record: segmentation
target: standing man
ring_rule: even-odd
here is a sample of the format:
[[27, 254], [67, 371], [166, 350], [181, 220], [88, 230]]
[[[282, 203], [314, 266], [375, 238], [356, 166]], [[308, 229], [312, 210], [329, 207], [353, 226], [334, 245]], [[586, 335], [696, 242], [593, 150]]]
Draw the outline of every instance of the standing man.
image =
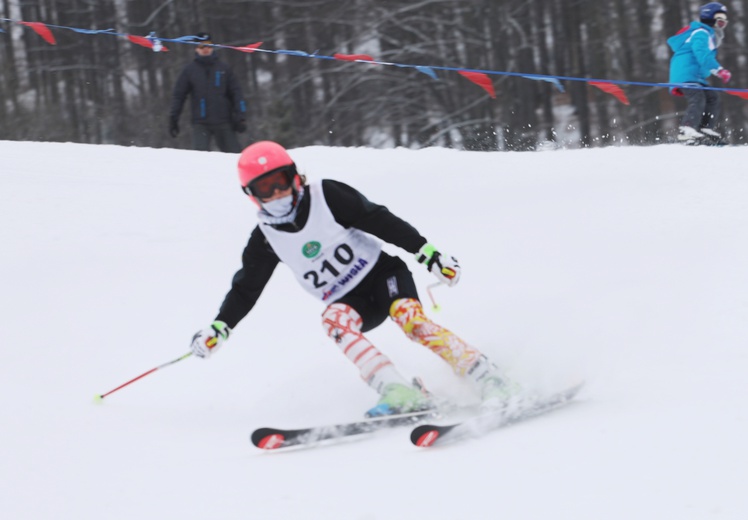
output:
[[183, 68], [174, 88], [170, 116], [169, 131], [172, 137], [177, 137], [180, 131], [179, 119], [185, 100], [190, 94], [193, 132], [193, 149], [203, 151], [210, 151], [211, 138], [214, 138], [219, 149], [224, 152], [239, 153], [241, 149], [236, 133], [246, 132], [246, 105], [240, 84], [229, 66], [218, 59], [209, 34], [203, 32], [197, 34], [194, 39], [198, 43], [195, 50], [196, 55], [194, 60]]
[[700, 21], [694, 21], [666, 41], [674, 52], [670, 65], [670, 83], [684, 84], [684, 87], [671, 87], [670, 91], [673, 95], [686, 97], [687, 108], [678, 132], [678, 140], [694, 145], [700, 140], [709, 139], [717, 141], [723, 137], [715, 130], [720, 112], [720, 99], [717, 91], [698, 88], [688, 88], [689, 84], [696, 86], [709, 86], [708, 79], [712, 74], [726, 83], [731, 79], [731, 73], [720, 65], [716, 58], [718, 48], [724, 37], [724, 30], [727, 25], [727, 9], [722, 3], [711, 2], [700, 7]]

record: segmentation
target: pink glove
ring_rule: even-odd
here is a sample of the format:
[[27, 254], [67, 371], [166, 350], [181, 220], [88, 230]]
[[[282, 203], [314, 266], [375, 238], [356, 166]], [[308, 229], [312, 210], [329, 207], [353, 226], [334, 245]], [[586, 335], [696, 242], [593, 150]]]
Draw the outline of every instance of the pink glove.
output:
[[731, 78], [731, 74], [729, 70], [722, 68], [721, 68], [716, 71], [715, 75], [721, 79], [725, 84], [729, 82]]

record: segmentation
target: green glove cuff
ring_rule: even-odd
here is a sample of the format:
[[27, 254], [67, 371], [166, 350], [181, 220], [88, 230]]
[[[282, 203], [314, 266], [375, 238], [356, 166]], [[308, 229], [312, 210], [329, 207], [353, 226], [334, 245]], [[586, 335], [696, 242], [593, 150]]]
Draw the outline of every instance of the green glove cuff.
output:
[[423, 264], [424, 263], [428, 264], [433, 256], [438, 250], [432, 244], [428, 243], [422, 246], [418, 253], [415, 254], [416, 261]]
[[211, 325], [211, 326], [221, 338], [225, 340], [229, 337], [231, 330], [225, 322], [219, 320], [215, 320]]

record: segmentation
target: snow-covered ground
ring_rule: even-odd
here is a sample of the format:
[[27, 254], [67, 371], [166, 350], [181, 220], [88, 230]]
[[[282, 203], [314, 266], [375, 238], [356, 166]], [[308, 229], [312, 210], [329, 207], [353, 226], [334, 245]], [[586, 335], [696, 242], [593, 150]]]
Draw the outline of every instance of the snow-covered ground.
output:
[[[345, 181], [413, 223], [431, 242], [460, 259], [464, 275], [459, 286], [432, 291], [443, 311], [431, 316], [499, 360], [525, 387], [551, 389], [582, 378], [588, 382], [578, 401], [562, 411], [450, 447], [424, 451], [409, 444], [407, 430], [394, 430], [360, 441], [287, 453], [259, 452], [248, 441], [251, 430], [263, 426], [293, 427], [352, 420], [377, 400], [319, 325], [322, 307], [299, 288], [286, 268], [279, 267], [255, 310], [237, 328], [228, 343], [209, 361], [189, 358], [143, 378], [95, 405], [92, 398], [187, 352], [192, 333], [211, 322], [240, 263], [240, 253], [256, 220], [254, 208], [237, 186], [234, 154], [0, 141], [0, 314], [3, 334], [0, 361], [0, 516], [9, 519], [316, 519], [366, 520], [559, 519], [592, 520], [748, 518], [748, 411], [744, 403], [748, 392], [748, 148], [687, 148], [674, 145], [528, 153], [302, 148], [290, 152], [310, 179], [327, 177]], [[408, 341], [394, 324], [386, 323], [368, 335], [408, 376], [421, 375], [432, 391], [468, 403], [473, 395], [435, 355]], [[425, 301], [431, 277], [405, 253]]]

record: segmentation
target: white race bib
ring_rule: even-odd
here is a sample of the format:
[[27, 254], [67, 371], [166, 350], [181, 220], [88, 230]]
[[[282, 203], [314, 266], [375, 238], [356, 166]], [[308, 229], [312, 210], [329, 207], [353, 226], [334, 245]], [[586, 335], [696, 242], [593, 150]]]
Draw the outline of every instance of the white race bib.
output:
[[289, 266], [300, 284], [317, 299], [327, 302], [335, 301], [356, 287], [371, 269], [379, 258], [382, 246], [379, 240], [360, 230], [353, 228], [345, 228], [336, 222], [326, 202], [320, 181], [309, 184], [307, 196], [311, 196], [309, 216], [303, 229], [296, 232], [280, 231], [267, 224], [261, 224], [261, 230], [271, 246], [282, 262]]

